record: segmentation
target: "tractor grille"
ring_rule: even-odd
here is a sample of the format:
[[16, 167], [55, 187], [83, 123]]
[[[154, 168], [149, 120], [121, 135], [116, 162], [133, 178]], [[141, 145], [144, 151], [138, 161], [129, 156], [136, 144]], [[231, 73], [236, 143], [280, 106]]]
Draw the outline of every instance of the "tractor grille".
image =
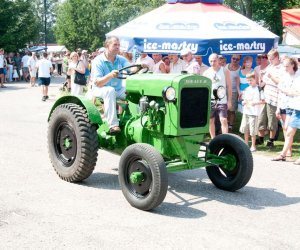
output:
[[207, 88], [183, 88], [181, 92], [181, 99], [180, 108], [181, 112], [180, 117], [180, 124], [181, 128], [185, 128], [202, 127], [207, 124], [208, 100], [208, 96], [209, 92]]

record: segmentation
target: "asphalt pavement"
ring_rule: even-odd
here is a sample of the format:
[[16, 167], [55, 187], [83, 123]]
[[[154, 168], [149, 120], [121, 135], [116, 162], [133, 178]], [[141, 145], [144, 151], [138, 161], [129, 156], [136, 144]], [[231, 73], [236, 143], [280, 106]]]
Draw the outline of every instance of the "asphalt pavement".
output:
[[164, 202], [152, 212], [144, 212], [131, 207], [123, 196], [118, 183], [118, 166], [119, 156], [103, 151], [99, 151], [98, 161], [94, 173], [80, 184], [67, 183], [58, 178], [51, 165], [47, 150], [47, 119], [49, 112], [59, 93], [63, 78], [55, 77], [50, 86], [49, 93], [50, 99], [45, 102], [41, 101], [42, 95], [40, 87], [29, 87], [29, 83], [9, 83], [5, 89], [0, 88], [0, 249], [211, 249], [300, 249], [300, 167], [288, 162], [271, 162], [270, 157], [254, 152], [254, 173], [247, 186], [236, 192], [227, 192], [217, 189], [209, 180], [204, 169], [169, 174], [169, 188]]

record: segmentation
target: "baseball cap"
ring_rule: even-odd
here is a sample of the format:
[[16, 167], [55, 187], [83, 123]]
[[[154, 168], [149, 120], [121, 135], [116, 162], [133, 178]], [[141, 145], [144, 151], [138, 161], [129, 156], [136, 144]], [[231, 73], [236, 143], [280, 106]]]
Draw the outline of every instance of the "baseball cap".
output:
[[190, 53], [192, 53], [192, 52], [189, 48], [185, 48], [181, 50], [180, 55], [182, 56], [186, 55]]
[[86, 50], [82, 50], [82, 53], [86, 53], [88, 51]]

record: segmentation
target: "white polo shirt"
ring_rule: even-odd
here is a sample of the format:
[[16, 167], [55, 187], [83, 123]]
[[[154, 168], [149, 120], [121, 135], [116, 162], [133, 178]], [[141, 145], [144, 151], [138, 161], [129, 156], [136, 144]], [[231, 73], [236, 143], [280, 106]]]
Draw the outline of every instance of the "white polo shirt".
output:
[[0, 68], [3, 68], [4, 66], [4, 55], [0, 55]]
[[52, 67], [52, 63], [48, 60], [44, 58], [42, 59], [37, 62], [38, 72], [38, 77], [41, 77], [50, 78], [50, 70]]
[[28, 62], [30, 58], [28, 55], [25, 55], [22, 57], [22, 61], [21, 62], [23, 63], [23, 67], [28, 67]]
[[184, 61], [179, 58], [178, 59], [176, 63], [171, 62], [170, 65], [170, 73], [174, 74], [175, 73], [181, 73], [184, 69]]
[[145, 64], [149, 67], [149, 71], [153, 71], [153, 68], [155, 64], [153, 59], [147, 55], [146, 57], [142, 58], [141, 57], [137, 58], [136, 63], [137, 64]]

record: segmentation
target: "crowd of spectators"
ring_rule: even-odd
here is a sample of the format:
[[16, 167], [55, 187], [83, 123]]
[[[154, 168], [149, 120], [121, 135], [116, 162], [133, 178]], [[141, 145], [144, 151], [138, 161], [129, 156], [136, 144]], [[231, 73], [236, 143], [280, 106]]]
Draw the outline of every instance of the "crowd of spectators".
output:
[[[273, 49], [266, 54], [260, 54], [254, 57], [232, 54], [228, 63], [226, 57], [215, 54], [211, 54], [208, 59], [209, 65], [204, 64], [201, 55], [193, 55], [192, 51], [187, 48], [183, 49], [180, 53], [167, 55], [142, 53], [135, 59], [133, 54], [126, 52], [121, 52], [118, 38], [106, 42], [105, 46], [89, 54], [87, 50], [76, 49], [76, 51], [50, 55], [48, 59], [52, 64], [53, 71], [59, 75], [66, 74], [65, 84], [72, 95], [83, 95], [83, 86], [74, 83], [74, 76], [76, 72], [84, 73], [91, 88], [95, 87], [94, 95], [105, 97], [109, 95], [113, 96], [120, 92], [120, 96], [124, 98], [120, 82], [115, 79], [117, 69], [121, 66], [135, 64], [141, 64], [155, 74], [177, 74], [183, 72], [202, 75], [211, 79], [213, 89], [222, 86], [227, 90], [224, 98], [220, 100], [211, 100], [210, 133], [212, 139], [218, 131], [216, 120], [220, 122], [220, 133], [226, 133], [239, 130], [244, 136], [245, 143], [251, 142], [250, 149], [253, 153], [257, 150], [256, 145], [264, 145], [268, 148], [273, 148], [278, 132], [278, 124], [282, 129], [285, 141], [282, 152], [272, 160], [277, 161], [285, 161], [287, 157], [292, 156], [293, 139], [297, 129], [300, 128], [300, 82], [299, 59], [290, 58], [286, 56], [280, 56], [277, 50]], [[3, 83], [22, 79], [30, 82], [31, 86], [35, 86], [35, 80], [37, 73], [38, 56], [33, 52], [32, 55], [26, 54], [22, 57], [19, 53], [11, 53], [5, 54], [4, 50], [0, 49], [0, 72], [1, 88], [7, 87]], [[109, 106], [114, 106], [110, 99], [105, 102], [105, 113], [111, 120], [113, 131], [117, 125], [114, 112]], [[242, 119], [239, 128], [234, 128], [237, 113], [241, 113]], [[294, 163], [300, 165], [300, 158]], [[102, 75], [99, 71], [107, 73]], [[105, 87], [110, 86], [109, 90]]]

